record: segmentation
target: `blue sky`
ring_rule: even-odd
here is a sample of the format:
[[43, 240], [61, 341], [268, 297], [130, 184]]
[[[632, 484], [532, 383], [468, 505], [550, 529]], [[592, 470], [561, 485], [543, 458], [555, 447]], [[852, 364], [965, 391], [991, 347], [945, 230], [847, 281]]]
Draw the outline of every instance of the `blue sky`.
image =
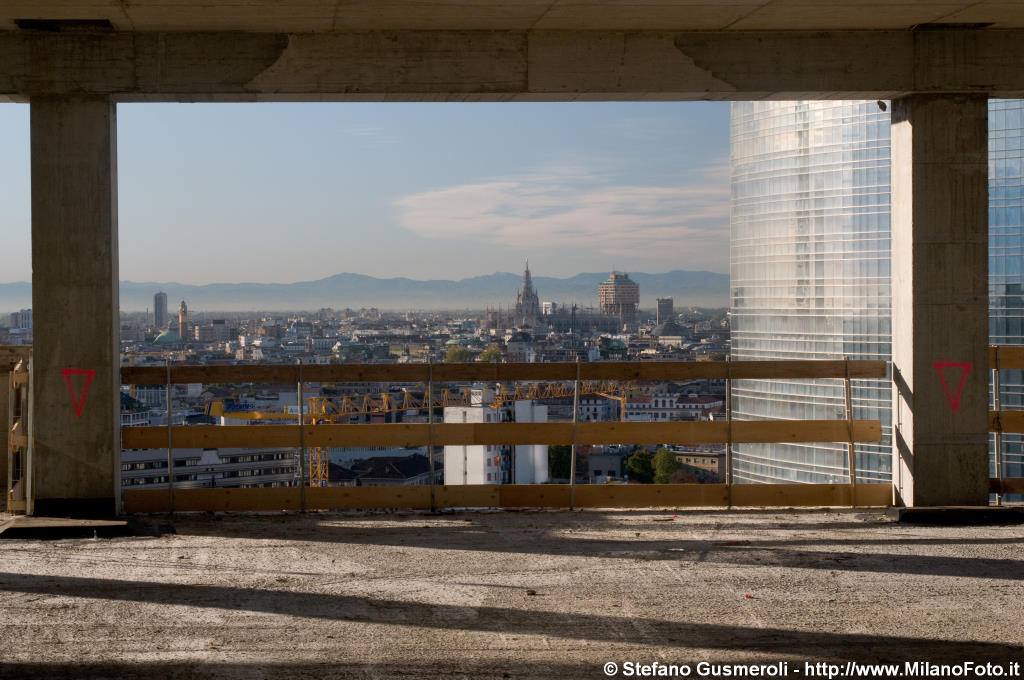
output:
[[[625, 270], [659, 272], [685, 268], [728, 272], [728, 103], [601, 103], [131, 104], [118, 107], [120, 274], [123, 280], [191, 283], [312, 280], [341, 272], [426, 279], [459, 278], [501, 271], [519, 271], [526, 257], [535, 275], [567, 277], [583, 271]], [[30, 279], [28, 105], [0, 104], [0, 200], [4, 247], [0, 249], [0, 282]]]

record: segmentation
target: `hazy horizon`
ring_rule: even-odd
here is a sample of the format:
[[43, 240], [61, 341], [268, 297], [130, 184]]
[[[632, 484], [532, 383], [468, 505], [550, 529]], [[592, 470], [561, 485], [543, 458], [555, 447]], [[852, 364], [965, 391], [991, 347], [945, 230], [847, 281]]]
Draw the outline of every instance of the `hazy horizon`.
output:
[[[279, 280], [267, 281], [213, 281], [200, 283], [181, 281], [139, 281], [121, 278], [120, 282], [138, 284], [193, 286], [240, 285], [287, 285], [320, 281], [338, 276], [353, 275], [370, 277], [382, 280], [407, 279], [418, 281], [448, 281], [459, 282], [471, 279], [499, 275], [509, 275], [522, 276], [523, 271], [500, 270], [496, 271], [458, 277], [438, 278], [417, 278], [406, 276], [381, 276], [371, 273], [344, 271], [314, 279], [298, 279], [290, 281]], [[700, 273], [704, 272], [728, 276], [730, 271], [716, 271], [708, 269], [674, 269], [662, 271], [642, 271], [638, 270], [628, 271], [620, 267], [616, 269], [580, 271], [563, 276], [557, 276], [538, 273], [531, 264], [531, 278], [571, 279], [578, 276], [596, 274], [608, 274], [614, 271], [630, 274], [660, 275], [680, 271]], [[0, 282], [0, 285], [17, 284], [31, 284], [30, 280], [26, 280]]]
[[[389, 310], [506, 307], [513, 305], [523, 274], [514, 272], [497, 272], [477, 277], [426, 280], [403, 277], [380, 278], [368, 275], [341, 273], [317, 280], [283, 283], [244, 282], [236, 283], [193, 284], [120, 280], [119, 298], [122, 311], [138, 311], [152, 307], [153, 296], [158, 292], [168, 293], [168, 308], [176, 308], [179, 299], [185, 299], [191, 309], [220, 309], [226, 311], [239, 311], [247, 309], [316, 309], [322, 307], [376, 307]], [[674, 297], [681, 305], [690, 304], [717, 307], [727, 305], [729, 275], [707, 271], [674, 270], [662, 273], [630, 272], [640, 287], [642, 305], [652, 305], [656, 297]], [[583, 306], [596, 306], [599, 283], [606, 278], [608, 272], [585, 272], [565, 277], [550, 277], [539, 274], [531, 267], [534, 284], [542, 300], [564, 304], [577, 303]], [[0, 311], [12, 311], [31, 306], [31, 284], [26, 282], [0, 284]]]

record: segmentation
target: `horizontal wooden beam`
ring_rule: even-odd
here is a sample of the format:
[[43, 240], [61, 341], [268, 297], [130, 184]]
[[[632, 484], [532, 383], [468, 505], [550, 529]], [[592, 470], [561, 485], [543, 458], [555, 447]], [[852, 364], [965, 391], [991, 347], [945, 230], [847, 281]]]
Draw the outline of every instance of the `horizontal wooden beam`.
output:
[[[581, 378], [593, 380], [638, 380], [725, 379], [729, 373], [736, 379], [845, 378], [844, 362], [839, 360], [699, 362], [587, 362], [580, 365]], [[503, 363], [435, 364], [433, 373], [435, 382], [484, 381], [497, 382], [553, 380], [574, 380], [576, 364], [567, 362], [552, 363]], [[260, 364], [232, 366], [172, 366], [172, 383], [250, 383], [299, 382], [299, 368], [295, 365]], [[431, 371], [427, 364], [369, 364], [365, 365], [322, 365], [301, 367], [303, 379], [312, 382], [426, 382]], [[990, 369], [1024, 370], [1024, 346], [989, 347]], [[166, 367], [122, 367], [122, 383], [127, 384], [166, 384]], [[853, 379], [885, 378], [887, 361], [879, 360], [850, 360], [850, 374]], [[6, 356], [21, 358], [29, 353], [28, 349], [0, 347], [0, 361]]]
[[[426, 364], [337, 365], [301, 366], [301, 379], [306, 382], [425, 382], [432, 373], [434, 382], [570, 381], [576, 378], [577, 364], [568, 362], [547, 363], [474, 363], [438, 364], [431, 367]], [[794, 360], [788, 361], [700, 362], [588, 362], [579, 364], [580, 378], [588, 380], [676, 380], [699, 379], [821, 379], [846, 377], [846, 362], [839, 360]], [[300, 378], [300, 366], [261, 364], [230, 366], [171, 366], [171, 383], [297, 383]], [[167, 367], [121, 367], [122, 384], [167, 384]], [[854, 379], [884, 379], [887, 374], [887, 362], [880, 360], [850, 360], [849, 366], [850, 377]]]
[[1024, 346], [991, 346], [989, 349], [989, 361], [990, 369], [1005, 370], [1017, 370], [1024, 369]]
[[311, 488], [306, 491], [307, 509], [382, 509], [397, 508], [430, 509], [430, 486], [419, 485], [403, 486], [357, 487], [331, 487]]
[[1024, 411], [989, 411], [989, 428], [990, 432], [1014, 433], [1024, 433]]
[[790, 507], [846, 506], [854, 505], [854, 495], [858, 506], [884, 506], [892, 504], [892, 486], [888, 483], [880, 484], [858, 484], [854, 493], [849, 484], [735, 484], [732, 488], [733, 506], [773, 507], [785, 506]]
[[[298, 383], [298, 367], [294, 365], [282, 365], [260, 364], [262, 365], [202, 366], [173, 365], [170, 372], [172, 384], [201, 383], [206, 384], [215, 383], [242, 384], [247, 383]], [[126, 366], [121, 368], [122, 385], [165, 385], [168, 381], [168, 372], [166, 367], [157, 366], [141, 367]]]
[[539, 484], [529, 485], [521, 484], [519, 485], [494, 485], [499, 491], [499, 507], [513, 508], [534, 507], [569, 508], [571, 499], [571, 489], [569, 484]]
[[[17, 345], [0, 345], [0, 378], [6, 379], [6, 375], [19, 361], [29, 359], [31, 355], [31, 346]], [[0, 385], [1, 389], [7, 386]]]
[[[422, 446], [430, 443], [430, 427], [434, 427], [434, 445], [476, 445], [573, 444], [574, 427], [572, 423], [448, 423], [435, 425], [398, 423], [394, 424], [328, 425], [304, 425], [304, 442], [306, 446], [331, 447], [396, 446]], [[729, 427], [726, 422], [707, 422], [625, 423], [619, 422], [579, 423], [576, 443], [586, 445], [634, 443], [649, 444], [698, 444], [727, 442]], [[253, 426], [181, 426], [172, 428], [172, 446], [176, 448], [297, 447], [302, 442], [298, 425], [257, 425]], [[804, 442], [847, 442], [850, 434], [848, 421], [839, 420], [811, 421], [733, 421], [731, 440], [735, 443]], [[167, 448], [167, 427], [122, 427], [122, 447], [126, 449]], [[881, 423], [876, 420], [854, 421], [853, 441], [858, 442], [876, 442], [881, 440]]]
[[[728, 487], [724, 484], [634, 485], [576, 485], [574, 506], [584, 508], [650, 508], [727, 507], [729, 503]], [[570, 485], [465, 485], [439, 486], [434, 489], [437, 508], [501, 507], [506, 508], [535, 507], [564, 508], [570, 505]], [[174, 511], [266, 511], [303, 509], [301, 489], [296, 488], [269, 488], [265, 489], [179, 489], [174, 492]], [[430, 509], [430, 490], [427, 485], [410, 486], [309, 488], [305, 490], [306, 509], [336, 510], [345, 509], [382, 509], [395, 508]], [[850, 505], [851, 491], [847, 484], [785, 484], [781, 485], [733, 485], [733, 506], [766, 507], [837, 507]], [[153, 513], [170, 511], [167, 490], [125, 490], [124, 511], [132, 513]], [[857, 506], [885, 506], [891, 502], [891, 484], [861, 484], [856, 487]]]
[[[247, 511], [254, 512], [291, 510], [296, 511], [301, 510], [301, 488], [242, 488], [236, 489], [216, 488], [214, 489], [175, 489], [174, 494], [174, 511], [185, 512], [216, 511]], [[125, 512], [138, 513], [165, 513], [171, 510], [168, 490], [144, 490], [128, 489], [123, 492], [123, 507]]]
[[1015, 494], [1024, 494], [1024, 478], [1005, 478], [1001, 479], [995, 478], [990, 478], [990, 493]]
[[[171, 445], [175, 448], [213, 448], [236, 447], [258, 447], [262, 448], [295, 447], [300, 445], [300, 435], [297, 425], [293, 426], [268, 425], [266, 426], [185, 426], [173, 427]], [[168, 428], [151, 426], [121, 427], [121, 449], [143, 449], [168, 448]]]
[[724, 507], [728, 505], [728, 486], [724, 484], [634, 484], [625, 485], [595, 484], [593, 485], [580, 485], [575, 488], [575, 505], [584, 508], [640, 508], [663, 507], [677, 508], [690, 507]]

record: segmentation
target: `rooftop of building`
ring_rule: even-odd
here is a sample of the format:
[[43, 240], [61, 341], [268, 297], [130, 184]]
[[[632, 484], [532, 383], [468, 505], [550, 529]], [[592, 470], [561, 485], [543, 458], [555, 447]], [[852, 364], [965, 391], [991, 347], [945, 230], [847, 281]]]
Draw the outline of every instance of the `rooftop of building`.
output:
[[656, 327], [650, 334], [657, 337], [667, 336], [665, 337], [687, 336], [691, 335], [691, 332], [679, 324], [673, 321], [666, 321]]
[[0, 601], [5, 620], [0, 677], [137, 677], [598, 678], [606, 662], [718, 663], [931, 661], [941, 663], [1020, 661], [1019, 603], [1024, 596], [1021, 550], [1024, 526], [949, 528], [896, 524], [877, 511], [776, 511], [428, 513], [176, 516], [175, 533], [154, 537], [4, 541]]
[[608, 280], [607, 278], [602, 284], [614, 284], [618, 285], [625, 284], [631, 284], [635, 285], [635, 282], [630, 279], [628, 273], [614, 271], [609, 274]]
[[379, 456], [354, 462], [351, 469], [362, 477], [376, 479], [406, 479], [428, 473], [430, 468], [429, 461], [426, 456], [419, 454], [414, 454], [406, 456]]

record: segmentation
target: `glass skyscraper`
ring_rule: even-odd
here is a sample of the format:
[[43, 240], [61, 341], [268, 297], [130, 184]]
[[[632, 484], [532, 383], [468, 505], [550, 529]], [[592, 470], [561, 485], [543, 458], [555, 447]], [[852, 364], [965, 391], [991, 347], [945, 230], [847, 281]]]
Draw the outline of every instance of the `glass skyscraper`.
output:
[[[732, 192], [731, 257], [732, 359], [891, 359], [890, 216], [890, 118], [877, 101], [816, 101], [812, 102], [745, 102], [732, 104], [731, 147]], [[1024, 102], [999, 100], [990, 103], [990, 333], [993, 344], [1024, 344], [1022, 317], [1024, 246], [1024, 183], [1021, 170], [1024, 147]], [[846, 444], [736, 444], [733, 464], [736, 482], [842, 482], [848, 478]], [[734, 417], [738, 419], [824, 419], [845, 417], [845, 400], [841, 380], [735, 381]], [[891, 396], [889, 380], [855, 381], [852, 393], [855, 418], [882, 420], [883, 442], [856, 445], [857, 481], [888, 481], [891, 476]], [[1024, 392], [1022, 372], [1002, 372], [1002, 408], [1021, 408]], [[1003, 435], [1007, 472], [1019, 476], [1022, 467], [1020, 435]]]
[[[991, 100], [989, 106], [989, 325], [990, 343], [998, 345], [1024, 345], [1024, 166], [1024, 100]], [[1004, 410], [1024, 410], [1024, 371], [1001, 371], [1000, 407]], [[1002, 439], [1003, 475], [1011, 477], [1024, 477], [1024, 436], [1017, 434], [1003, 434]]]

